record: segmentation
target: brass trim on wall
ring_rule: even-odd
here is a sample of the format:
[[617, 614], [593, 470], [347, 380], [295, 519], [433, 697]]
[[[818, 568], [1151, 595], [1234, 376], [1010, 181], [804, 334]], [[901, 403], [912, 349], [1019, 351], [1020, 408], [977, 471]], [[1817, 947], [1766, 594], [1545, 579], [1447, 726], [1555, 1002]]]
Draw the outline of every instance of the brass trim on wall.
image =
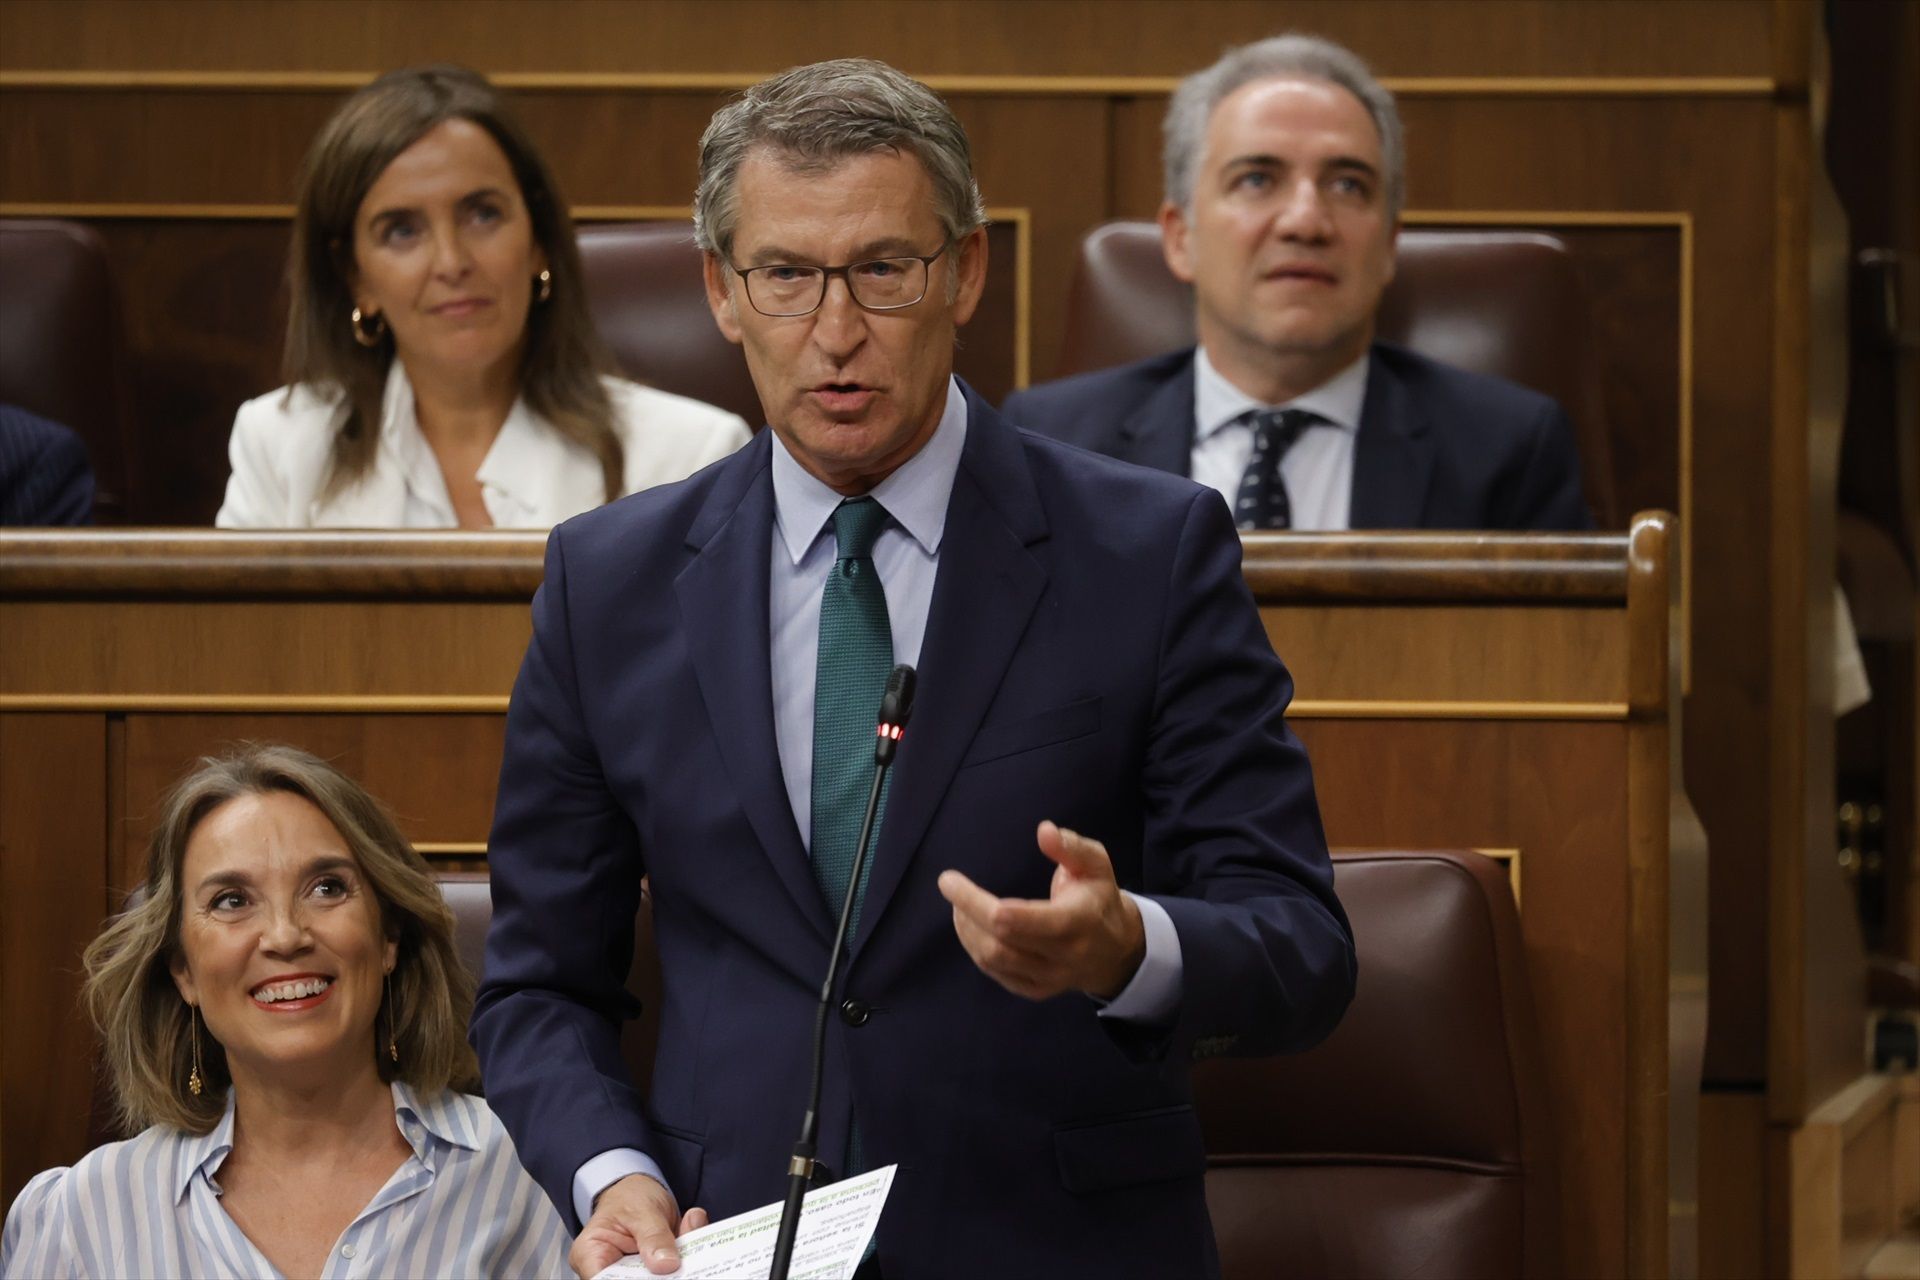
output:
[[1629, 705], [1625, 702], [1582, 702], [1354, 699], [1347, 700], [1296, 699], [1286, 711], [1289, 719], [1364, 720], [1402, 719], [1417, 720], [1546, 720], [1624, 722], [1629, 719]]
[[[504, 714], [508, 708], [508, 695], [460, 695], [45, 693], [41, 694], [0, 694], [0, 712], [179, 713], [238, 712], [242, 713], [361, 714]], [[1300, 699], [1291, 704], [1288, 715], [1295, 720], [1488, 720], [1624, 722], [1630, 718], [1626, 702], [1585, 702], [1347, 699]]]
[[200, 713], [213, 712], [332, 714], [341, 713], [384, 714], [506, 714], [509, 701], [508, 695], [202, 694], [75, 693], [71, 694], [0, 694], [0, 712]]
[[[1784, 92], [1780, 82], [1768, 76], [1569, 77], [1465, 76], [1457, 77], [1386, 77], [1381, 83], [1401, 98], [1466, 97], [1688, 97], [1772, 99]], [[373, 71], [216, 71], [18, 70], [0, 72], [0, 89], [301, 92], [354, 90], [376, 78]], [[595, 92], [618, 91], [705, 93], [740, 91], [777, 73], [777, 67], [761, 72], [574, 72], [488, 71], [489, 78], [502, 89], [553, 92]], [[955, 96], [1150, 97], [1171, 95], [1180, 79], [1171, 76], [926, 75], [921, 81], [940, 94]]]

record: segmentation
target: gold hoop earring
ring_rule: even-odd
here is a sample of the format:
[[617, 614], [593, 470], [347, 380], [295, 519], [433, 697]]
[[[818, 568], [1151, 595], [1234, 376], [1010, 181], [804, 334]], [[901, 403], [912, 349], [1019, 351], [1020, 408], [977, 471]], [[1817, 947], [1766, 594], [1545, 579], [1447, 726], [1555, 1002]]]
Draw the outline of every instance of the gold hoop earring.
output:
[[192, 1064], [188, 1082], [188, 1088], [191, 1095], [196, 1098], [201, 1096], [204, 1087], [201, 1066], [201, 1054], [199, 1034], [199, 1017], [196, 1005], [190, 1005], [191, 1060]]
[[535, 303], [544, 303], [549, 300], [552, 294], [552, 279], [550, 270], [544, 268], [536, 278], [539, 286], [535, 296]]
[[360, 345], [367, 348], [373, 348], [378, 346], [386, 334], [387, 326], [383, 317], [377, 313], [370, 317], [374, 326], [370, 331], [364, 324], [363, 314], [360, 308], [354, 307], [351, 314], [351, 326], [355, 341]]
[[386, 973], [386, 988], [387, 1006], [389, 1026], [388, 1047], [390, 1058], [393, 1062], [397, 1063], [399, 1059], [396, 1038], [396, 1011], [393, 1000], [391, 988], [391, 970]]

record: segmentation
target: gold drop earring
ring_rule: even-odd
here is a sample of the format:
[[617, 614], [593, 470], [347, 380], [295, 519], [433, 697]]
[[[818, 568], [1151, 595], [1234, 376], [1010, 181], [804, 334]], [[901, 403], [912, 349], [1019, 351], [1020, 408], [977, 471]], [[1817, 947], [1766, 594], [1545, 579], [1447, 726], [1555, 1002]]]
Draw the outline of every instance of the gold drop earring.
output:
[[395, 1028], [396, 1024], [396, 1013], [391, 990], [391, 970], [385, 974], [386, 990], [386, 999], [389, 1022], [389, 1028], [388, 1047], [390, 1058], [393, 1062], [398, 1063], [398, 1057]]
[[203, 1077], [201, 1069], [201, 1051], [198, 1031], [199, 1021], [197, 1006], [190, 1005], [190, 1025], [192, 1065], [188, 1081], [188, 1088], [193, 1097], [200, 1097], [203, 1091]]

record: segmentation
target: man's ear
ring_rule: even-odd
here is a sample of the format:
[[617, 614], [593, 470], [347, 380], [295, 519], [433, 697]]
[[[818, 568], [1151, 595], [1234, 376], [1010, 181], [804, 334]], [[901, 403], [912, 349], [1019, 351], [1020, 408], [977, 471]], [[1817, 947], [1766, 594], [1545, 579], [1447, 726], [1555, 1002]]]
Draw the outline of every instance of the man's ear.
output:
[[1396, 217], [1391, 230], [1388, 244], [1389, 256], [1382, 285], [1382, 289], [1394, 279], [1397, 267], [1397, 257], [1398, 239], [1403, 226]]
[[703, 253], [703, 274], [708, 304], [718, 329], [729, 342], [740, 346], [743, 336], [730, 279], [730, 269], [714, 252]]
[[1192, 284], [1194, 277], [1189, 241], [1189, 230], [1186, 213], [1173, 202], [1163, 202], [1158, 214], [1158, 222], [1161, 230], [1163, 255], [1172, 274], [1182, 282]]
[[958, 283], [951, 311], [956, 329], [969, 322], [983, 296], [988, 266], [988, 245], [986, 228], [980, 227], [965, 235], [949, 252]]

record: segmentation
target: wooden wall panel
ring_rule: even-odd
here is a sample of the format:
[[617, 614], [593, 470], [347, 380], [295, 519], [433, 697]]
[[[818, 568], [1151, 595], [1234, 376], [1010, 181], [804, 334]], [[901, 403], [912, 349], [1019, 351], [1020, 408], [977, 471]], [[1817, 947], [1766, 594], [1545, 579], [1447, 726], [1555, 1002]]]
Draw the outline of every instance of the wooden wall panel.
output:
[[[108, 907], [105, 883], [107, 828], [100, 802], [107, 782], [106, 725], [100, 716], [0, 714], [0, 901], [7, 904], [7, 926], [0, 934], [0, 1005], [6, 1012], [0, 1036], [0, 1202], [8, 1203], [52, 1151], [79, 1152], [85, 1148], [92, 1093], [92, 1030], [80, 1006], [81, 952]], [[48, 760], [58, 761], [57, 778], [45, 768]]]
[[1765, 4], [1704, 0], [1298, 0], [1281, 5], [1227, 0], [986, 0], [933, 5], [909, 0], [616, 0], [541, 0], [534, 20], [520, 0], [171, 0], [10, 0], [0, 8], [0, 69], [358, 70], [436, 59], [461, 61], [490, 70], [767, 74], [797, 63], [842, 56], [880, 56], [920, 75], [1173, 76], [1211, 60], [1221, 47], [1291, 28], [1321, 32], [1359, 48], [1384, 74], [1406, 76], [1753, 76], [1769, 74], [1769, 13]]
[[301, 747], [333, 763], [386, 803], [406, 837], [436, 859], [482, 857], [489, 830], [505, 727], [503, 715], [254, 715], [134, 714], [126, 717], [127, 754], [121, 822], [113, 840], [116, 865], [112, 888], [124, 893], [144, 874], [146, 847], [163, 795], [203, 755], [220, 752], [242, 742], [280, 742]]
[[1593, 1234], [1592, 1224], [1624, 1217], [1628, 1149], [1621, 1125], [1601, 1119], [1627, 1106], [1627, 990], [1622, 973], [1607, 973], [1599, 958], [1617, 949], [1630, 887], [1616, 853], [1626, 838], [1625, 726], [1503, 723], [1330, 722], [1305, 719], [1294, 726], [1313, 757], [1320, 803], [1330, 843], [1343, 847], [1392, 846], [1416, 830], [1427, 847], [1516, 848], [1524, 900], [1522, 931], [1541, 1024], [1544, 1063], [1556, 1094], [1555, 1123], [1561, 1199], [1586, 1208], [1568, 1217], [1564, 1251], [1572, 1274], [1621, 1275], [1628, 1272], [1624, 1241]]

